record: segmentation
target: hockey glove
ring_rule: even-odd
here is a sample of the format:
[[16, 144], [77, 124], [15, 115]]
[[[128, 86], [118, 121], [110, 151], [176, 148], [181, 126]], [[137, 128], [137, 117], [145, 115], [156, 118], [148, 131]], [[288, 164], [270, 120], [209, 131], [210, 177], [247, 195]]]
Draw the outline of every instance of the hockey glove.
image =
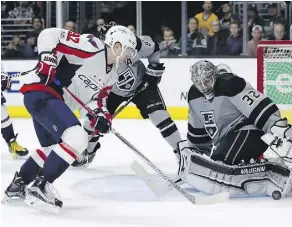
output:
[[178, 176], [183, 180], [185, 179], [188, 172], [189, 166], [190, 166], [191, 156], [192, 151], [188, 146], [188, 142], [187, 140], [183, 140], [183, 141], [178, 142], [178, 149], [177, 149], [180, 155], [179, 163]]
[[281, 137], [279, 138], [284, 138], [288, 140], [292, 140], [292, 127], [288, 122], [286, 118], [284, 118], [275, 122], [273, 126], [272, 126], [270, 130], [273, 135], [276, 136]]
[[90, 122], [90, 126], [95, 130], [98, 130], [99, 133], [104, 134], [108, 133], [111, 129], [111, 125], [112, 119], [111, 115], [107, 112], [104, 112], [100, 109], [95, 109], [94, 112], [96, 117], [97, 117], [96, 119], [89, 114], [85, 115], [89, 118]]
[[144, 75], [144, 80], [146, 83], [147, 81], [150, 86], [154, 86], [160, 83], [162, 75], [163, 74], [165, 70], [164, 63], [157, 63], [153, 64], [149, 64], [147, 69], [146, 67], [145, 77]]
[[52, 82], [56, 72], [57, 62], [57, 58], [53, 55], [49, 53], [43, 53], [39, 55], [39, 61], [36, 68], [36, 72], [42, 79], [42, 77], [46, 77], [44, 83], [47, 84], [51, 82]]
[[8, 79], [7, 76], [8, 76], [6, 72], [2, 72], [1, 70], [1, 91], [4, 91], [10, 89], [11, 85], [11, 79]]

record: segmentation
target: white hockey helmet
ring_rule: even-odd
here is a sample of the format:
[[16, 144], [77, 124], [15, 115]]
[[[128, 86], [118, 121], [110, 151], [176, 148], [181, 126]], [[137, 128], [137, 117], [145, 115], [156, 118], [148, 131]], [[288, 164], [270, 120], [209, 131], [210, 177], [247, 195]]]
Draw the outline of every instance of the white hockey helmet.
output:
[[113, 48], [116, 43], [120, 43], [122, 48], [122, 51], [120, 56], [118, 56], [114, 55], [118, 58], [124, 54], [126, 50], [130, 50], [132, 52], [132, 56], [130, 57], [135, 57], [136, 53], [137, 53], [136, 48], [135, 50], [137, 44], [136, 37], [133, 32], [126, 27], [125, 26], [117, 25], [115, 26], [113, 26], [106, 32], [105, 37], [104, 43], [108, 45], [112, 50], [115, 55]]

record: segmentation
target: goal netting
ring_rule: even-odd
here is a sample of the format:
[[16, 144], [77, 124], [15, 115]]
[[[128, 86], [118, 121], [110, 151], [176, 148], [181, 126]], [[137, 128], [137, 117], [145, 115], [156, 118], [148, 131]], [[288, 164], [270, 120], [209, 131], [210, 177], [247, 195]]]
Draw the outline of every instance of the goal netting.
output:
[[[287, 112], [292, 111], [292, 41], [263, 41], [258, 44], [257, 50], [258, 58], [258, 90], [264, 93], [276, 103], [282, 111]], [[289, 119], [291, 123], [292, 119]]]
[[[257, 86], [258, 90], [262, 92], [270, 98], [278, 106], [281, 111], [281, 115], [288, 118], [289, 122], [292, 123], [292, 41], [261, 41], [257, 47], [257, 72], [258, 76], [257, 81]], [[264, 156], [270, 158], [275, 158], [278, 156], [272, 151], [267, 151]]]

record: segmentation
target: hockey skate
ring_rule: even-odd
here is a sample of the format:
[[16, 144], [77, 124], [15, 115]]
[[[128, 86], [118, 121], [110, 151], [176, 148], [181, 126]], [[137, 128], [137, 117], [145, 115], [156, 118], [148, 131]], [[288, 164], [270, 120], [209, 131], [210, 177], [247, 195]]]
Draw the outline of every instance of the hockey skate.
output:
[[23, 158], [29, 154], [27, 153], [29, 153], [27, 149], [23, 147], [19, 144], [18, 144], [16, 140], [17, 136], [17, 133], [16, 136], [10, 140], [7, 144], [8, 144], [9, 150], [11, 152], [13, 160], [14, 159]]
[[90, 153], [89, 153], [86, 148], [86, 150], [71, 164], [74, 167], [84, 167], [84, 168], [88, 167], [91, 162], [92, 164], [94, 157], [95, 159], [96, 151], [94, 151]]
[[1, 202], [3, 203], [8, 202], [13, 199], [25, 199], [27, 191], [27, 187], [22, 178], [20, 177], [18, 172], [16, 172], [12, 181], [5, 191], [4, 196], [4, 197]]
[[36, 179], [31, 187], [32, 188], [28, 188], [25, 201], [26, 204], [35, 208], [38, 209], [52, 213], [58, 214], [59, 213], [59, 209], [62, 208], [63, 204], [58, 193], [52, 184], [44, 180], [45, 179], [41, 176]]

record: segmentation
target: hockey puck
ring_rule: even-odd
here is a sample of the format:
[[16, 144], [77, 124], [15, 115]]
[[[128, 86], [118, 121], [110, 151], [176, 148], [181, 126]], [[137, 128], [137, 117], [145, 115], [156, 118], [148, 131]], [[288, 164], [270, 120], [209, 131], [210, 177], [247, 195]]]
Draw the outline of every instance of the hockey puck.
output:
[[274, 200], [278, 200], [281, 199], [281, 195], [282, 196], [280, 191], [275, 191], [272, 193], [272, 197]]

